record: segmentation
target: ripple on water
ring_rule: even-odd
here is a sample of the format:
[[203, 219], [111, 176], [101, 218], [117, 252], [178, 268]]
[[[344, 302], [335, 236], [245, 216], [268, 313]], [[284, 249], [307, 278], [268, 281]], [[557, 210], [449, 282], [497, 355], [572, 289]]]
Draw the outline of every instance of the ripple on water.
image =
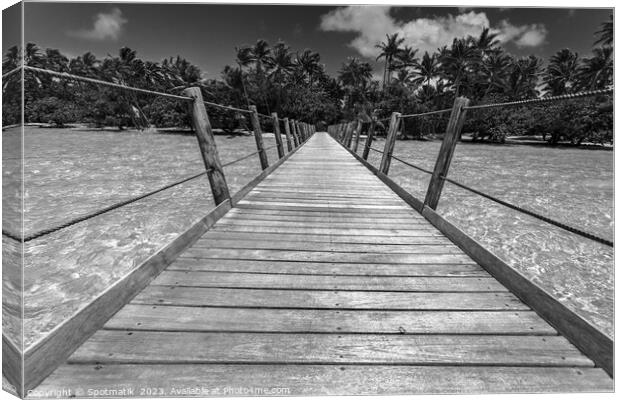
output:
[[[450, 184], [446, 183], [437, 211], [508, 263], [554, 295], [558, 299], [609, 334], [613, 336], [613, 249], [502, 206]], [[500, 146], [462, 143], [457, 146], [449, 174], [451, 178], [509, 202], [606, 238], [613, 238], [613, 152], [606, 151], [509, 145]], [[440, 146], [440, 142], [397, 141], [394, 152], [396, 156], [432, 171]], [[389, 176], [417, 197], [423, 200], [430, 177], [393, 159]], [[380, 154], [372, 152], [369, 161], [376, 166], [380, 160]], [[373, 146], [382, 150], [385, 141], [379, 139]]]

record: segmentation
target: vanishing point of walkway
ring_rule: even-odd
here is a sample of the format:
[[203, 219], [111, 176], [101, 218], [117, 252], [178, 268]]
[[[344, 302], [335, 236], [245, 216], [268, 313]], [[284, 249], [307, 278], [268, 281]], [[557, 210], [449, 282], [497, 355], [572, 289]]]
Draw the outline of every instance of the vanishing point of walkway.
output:
[[[274, 394], [295, 395], [340, 394], [384, 394], [493, 392], [596, 391], [612, 389], [612, 379], [459, 249], [402, 200], [326, 133], [318, 133], [260, 184], [85, 343], [71, 357], [39, 386], [38, 391], [66, 387], [101, 388], [149, 388], [152, 397], [177, 389], [176, 395]], [[246, 391], [224, 393], [232, 388]]]

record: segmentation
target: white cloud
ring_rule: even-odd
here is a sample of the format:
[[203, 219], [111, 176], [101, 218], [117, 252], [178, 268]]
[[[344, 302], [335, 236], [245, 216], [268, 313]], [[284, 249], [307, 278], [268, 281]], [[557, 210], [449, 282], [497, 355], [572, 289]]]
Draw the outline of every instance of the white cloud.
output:
[[361, 56], [373, 58], [380, 54], [375, 45], [385, 40], [386, 34], [398, 33], [406, 39], [405, 43], [422, 52], [427, 51], [432, 52], [445, 45], [450, 45], [454, 38], [465, 37], [469, 35], [478, 36], [484, 28], [490, 27], [493, 32], [499, 34], [498, 39], [503, 43], [512, 42], [521, 47], [532, 46], [538, 46], [544, 42], [547, 32], [544, 25], [537, 24], [514, 26], [507, 20], [503, 20], [496, 27], [492, 27], [486, 13], [473, 11], [463, 12], [456, 16], [450, 15], [431, 18], [419, 18], [406, 21], [398, 21], [390, 15], [391, 6], [348, 6], [336, 9], [322, 16], [320, 28], [325, 31], [356, 32], [357, 35], [350, 44]]
[[70, 31], [69, 35], [85, 39], [94, 40], [101, 40], [110, 39], [114, 40], [118, 39], [127, 20], [123, 17], [122, 12], [119, 8], [113, 8], [110, 12], [106, 13], [104, 12], [97, 14], [94, 20], [93, 28], [75, 31]]

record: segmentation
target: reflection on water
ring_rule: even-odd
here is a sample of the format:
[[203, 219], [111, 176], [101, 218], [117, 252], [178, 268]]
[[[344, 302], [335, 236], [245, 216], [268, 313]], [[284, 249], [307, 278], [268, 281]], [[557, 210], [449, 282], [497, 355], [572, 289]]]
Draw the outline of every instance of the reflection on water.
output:
[[[24, 344], [27, 349], [69, 317], [197, 221], [214, 207], [207, 177], [203, 176], [139, 201], [29, 242], [25, 245], [24, 274]], [[205, 170], [194, 136], [152, 134], [129, 131], [115, 132], [28, 128], [25, 135], [25, 235], [62, 224], [67, 221], [166, 185]], [[217, 135], [216, 140], [222, 162], [226, 163], [257, 150], [253, 136], [231, 138]], [[226, 179], [233, 194], [261, 171], [257, 156], [225, 168]], [[265, 135], [265, 146], [272, 146], [275, 142], [273, 135]], [[267, 151], [271, 163], [277, 159], [276, 149]]]
[[[573, 234], [480, 197], [446, 182], [438, 209], [439, 213], [458, 226], [511, 265], [551, 292], [560, 300], [608, 333], [613, 335], [613, 249]], [[607, 151], [510, 145], [495, 145], [458, 143], [448, 176], [453, 179], [507, 201], [602, 237], [613, 240], [613, 152]], [[393, 155], [432, 171], [440, 146], [440, 142], [397, 141]], [[430, 177], [393, 159], [389, 176], [420, 199], [424, 198]], [[380, 154], [372, 151], [368, 160], [376, 167], [380, 161]], [[385, 142], [379, 139], [372, 147], [382, 150]]]

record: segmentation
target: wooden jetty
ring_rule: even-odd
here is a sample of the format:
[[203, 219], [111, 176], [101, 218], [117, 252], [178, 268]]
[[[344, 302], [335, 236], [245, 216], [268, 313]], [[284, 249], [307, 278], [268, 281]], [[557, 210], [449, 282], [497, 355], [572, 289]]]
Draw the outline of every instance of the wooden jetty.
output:
[[[234, 199], [205, 233], [190, 242], [170, 264], [87, 340], [35, 389], [40, 392], [65, 388], [135, 390], [134, 395], [285, 395], [612, 391], [614, 387], [605, 346], [596, 344], [598, 338], [586, 335], [576, 317], [521, 280], [493, 263], [478, 245], [430, 211], [419, 212], [389, 178], [365, 164], [325, 132], [316, 133], [280, 163], [266, 169], [252, 189]], [[563, 324], [549, 314], [567, 319]]]

